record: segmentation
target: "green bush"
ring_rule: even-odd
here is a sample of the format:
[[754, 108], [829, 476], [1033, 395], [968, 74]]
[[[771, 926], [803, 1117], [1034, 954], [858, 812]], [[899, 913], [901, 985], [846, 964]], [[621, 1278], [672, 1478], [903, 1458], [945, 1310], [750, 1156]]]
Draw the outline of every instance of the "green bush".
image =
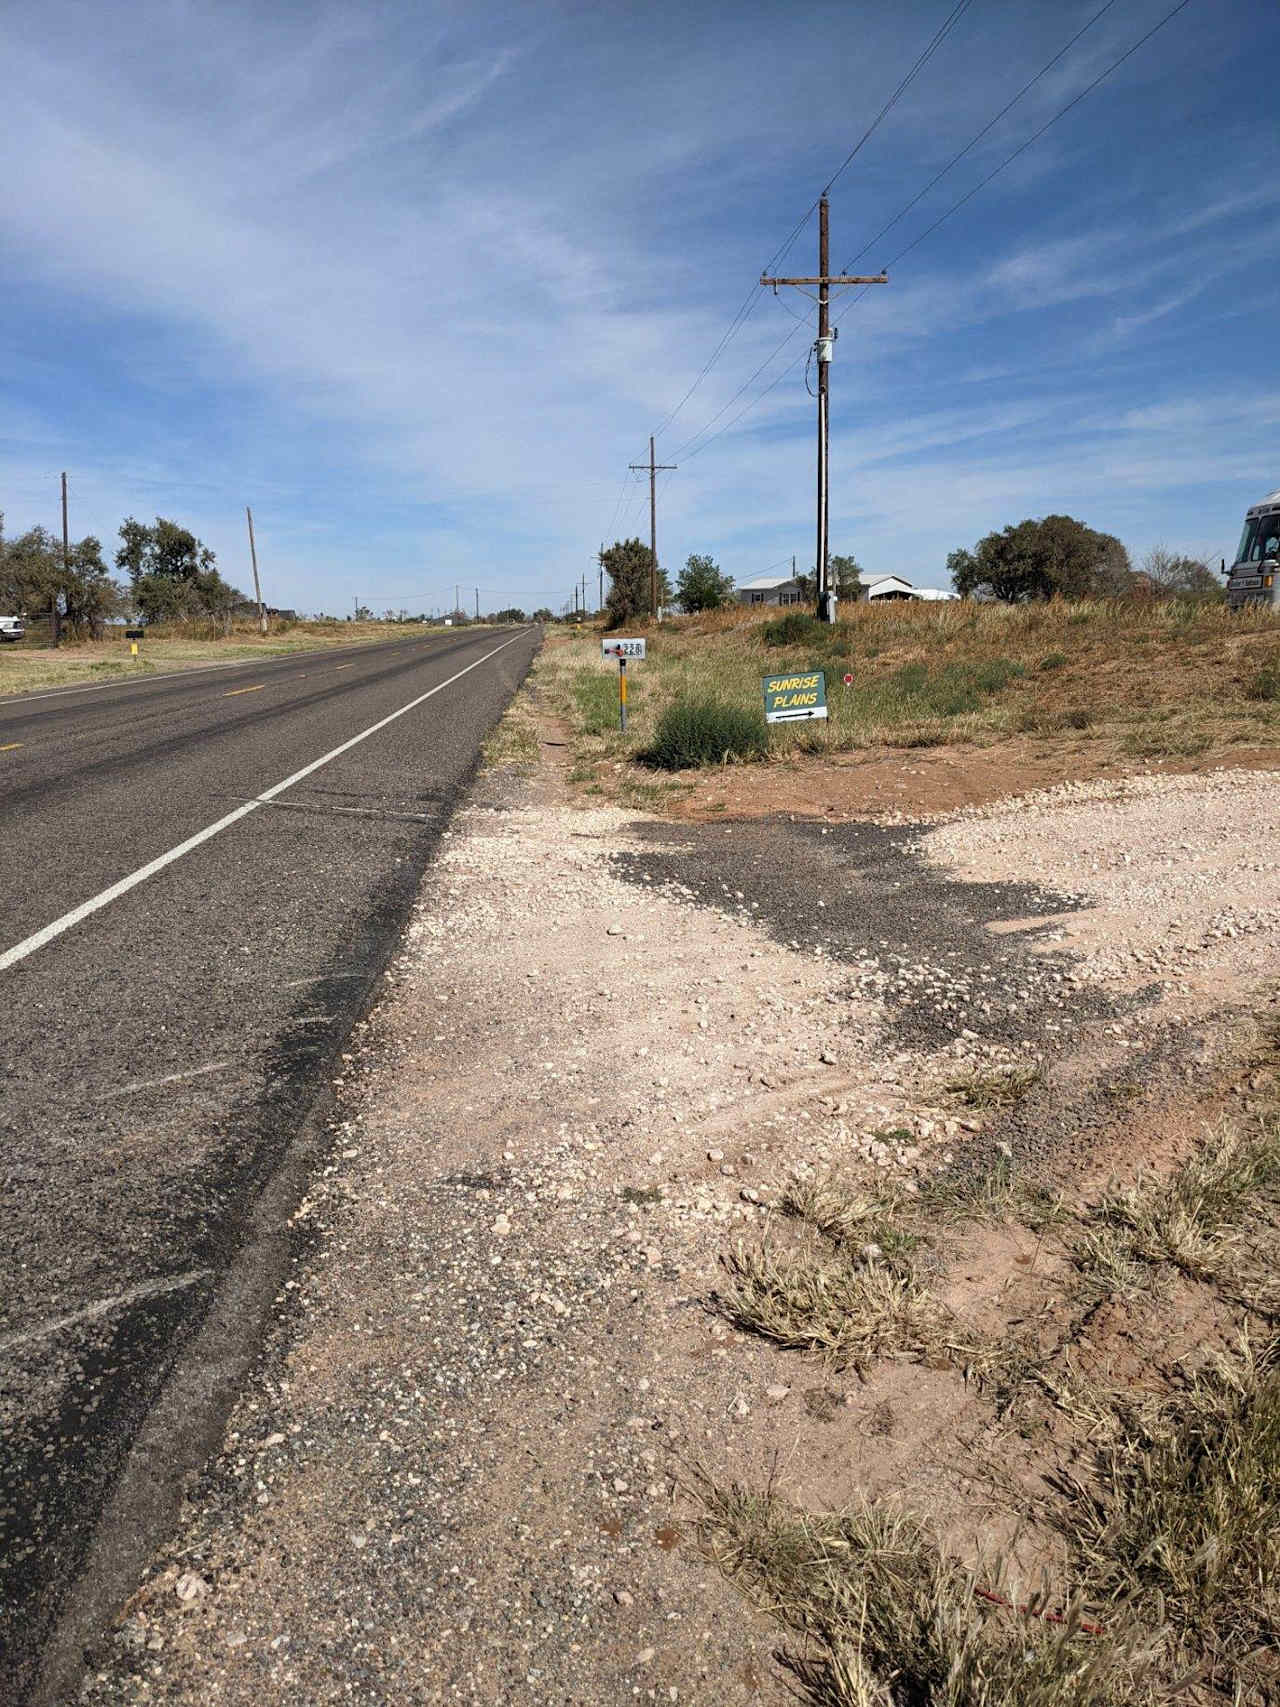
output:
[[768, 731], [762, 710], [731, 705], [715, 698], [677, 699], [665, 709], [658, 723], [652, 746], [642, 756], [647, 763], [666, 770], [678, 770], [723, 762], [729, 758], [752, 759], [762, 757], [768, 749]]
[[1055, 671], [1065, 667], [1068, 662], [1067, 654], [1059, 652], [1053, 652], [1041, 659], [1038, 667], [1043, 672]]
[[792, 608], [783, 616], [765, 625], [761, 631], [764, 644], [773, 647], [810, 643], [821, 638], [830, 637], [830, 627], [818, 621], [816, 617], [806, 611]]

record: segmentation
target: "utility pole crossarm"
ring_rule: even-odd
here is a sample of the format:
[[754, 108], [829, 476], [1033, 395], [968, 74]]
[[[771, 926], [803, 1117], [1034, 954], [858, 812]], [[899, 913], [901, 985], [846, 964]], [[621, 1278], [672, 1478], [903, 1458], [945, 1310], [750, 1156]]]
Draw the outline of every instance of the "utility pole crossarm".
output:
[[844, 275], [801, 277], [761, 277], [760, 284], [774, 287], [783, 286], [812, 286], [861, 285], [884, 284], [889, 282], [887, 272], [874, 275]]

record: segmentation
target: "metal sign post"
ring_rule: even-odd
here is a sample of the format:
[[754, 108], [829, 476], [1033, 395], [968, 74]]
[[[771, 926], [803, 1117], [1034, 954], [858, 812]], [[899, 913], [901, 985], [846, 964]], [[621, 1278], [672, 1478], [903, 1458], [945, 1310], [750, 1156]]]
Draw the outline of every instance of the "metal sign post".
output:
[[646, 642], [644, 638], [605, 638], [602, 642], [602, 654], [605, 658], [617, 657], [619, 665], [619, 701], [620, 731], [625, 734], [627, 726], [627, 691], [626, 666], [628, 658], [643, 661], [646, 654]]

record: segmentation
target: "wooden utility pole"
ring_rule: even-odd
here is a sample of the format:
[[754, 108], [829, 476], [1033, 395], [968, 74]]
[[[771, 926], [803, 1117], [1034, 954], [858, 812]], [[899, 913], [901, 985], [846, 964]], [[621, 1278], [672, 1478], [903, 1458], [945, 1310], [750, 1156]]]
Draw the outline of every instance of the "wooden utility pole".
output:
[[478, 587], [474, 589], [475, 597], [475, 610], [476, 614], [475, 619], [479, 624], [480, 616], [480, 609], [479, 594]]
[[657, 576], [658, 562], [656, 542], [656, 473], [660, 471], [674, 471], [679, 465], [657, 465], [655, 461], [655, 441], [652, 434], [649, 439], [650, 454], [648, 464], [628, 465], [634, 472], [647, 468], [649, 473], [650, 493], [651, 547], [650, 614], [656, 619], [658, 610], [657, 589]]
[[246, 512], [253, 578], [260, 631], [265, 635], [268, 631], [268, 622], [261, 595], [252, 513], [250, 507], [246, 505]]
[[830, 287], [888, 283], [887, 273], [865, 276], [831, 275], [829, 269], [829, 200], [824, 193], [819, 202], [819, 271], [816, 277], [762, 277], [760, 283], [776, 289], [780, 286], [818, 287], [818, 333], [814, 348], [818, 369], [817, 528], [816, 574], [817, 584], [817, 615], [821, 621], [835, 621], [835, 599], [829, 585], [829, 372], [835, 335], [829, 323]]
[[602, 541], [598, 558], [598, 610], [603, 610], [604, 606], [603, 583], [604, 568], [603, 561], [605, 547]]
[[[64, 471], [61, 476], [62, 548], [62, 558], [64, 582], [69, 587], [70, 568], [69, 563], [68, 494], [68, 484], [67, 475]], [[56, 647], [60, 640], [60, 619], [57, 600], [58, 596], [56, 592], [51, 597], [50, 617], [51, 621], [51, 643]]]

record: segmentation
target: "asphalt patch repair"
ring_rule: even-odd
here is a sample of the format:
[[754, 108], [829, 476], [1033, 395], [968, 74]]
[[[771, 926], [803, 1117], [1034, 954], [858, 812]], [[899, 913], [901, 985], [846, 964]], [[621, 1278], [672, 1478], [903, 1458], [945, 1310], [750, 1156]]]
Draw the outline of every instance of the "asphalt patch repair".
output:
[[922, 855], [918, 839], [925, 826], [885, 826], [865, 821], [833, 825], [787, 818], [708, 825], [641, 824], [636, 832], [653, 852], [616, 854], [615, 867], [627, 881], [666, 887], [671, 893], [749, 921], [788, 947], [854, 970], [885, 1004], [889, 1042], [901, 1048], [938, 1049], [962, 1036], [1028, 1048], [1062, 1042], [1083, 1021], [1113, 1019], [1134, 1005], [1070, 982], [1072, 956], [1043, 949], [1048, 921], [1087, 907], [1086, 898], [1027, 883], [961, 881], [949, 878]]

